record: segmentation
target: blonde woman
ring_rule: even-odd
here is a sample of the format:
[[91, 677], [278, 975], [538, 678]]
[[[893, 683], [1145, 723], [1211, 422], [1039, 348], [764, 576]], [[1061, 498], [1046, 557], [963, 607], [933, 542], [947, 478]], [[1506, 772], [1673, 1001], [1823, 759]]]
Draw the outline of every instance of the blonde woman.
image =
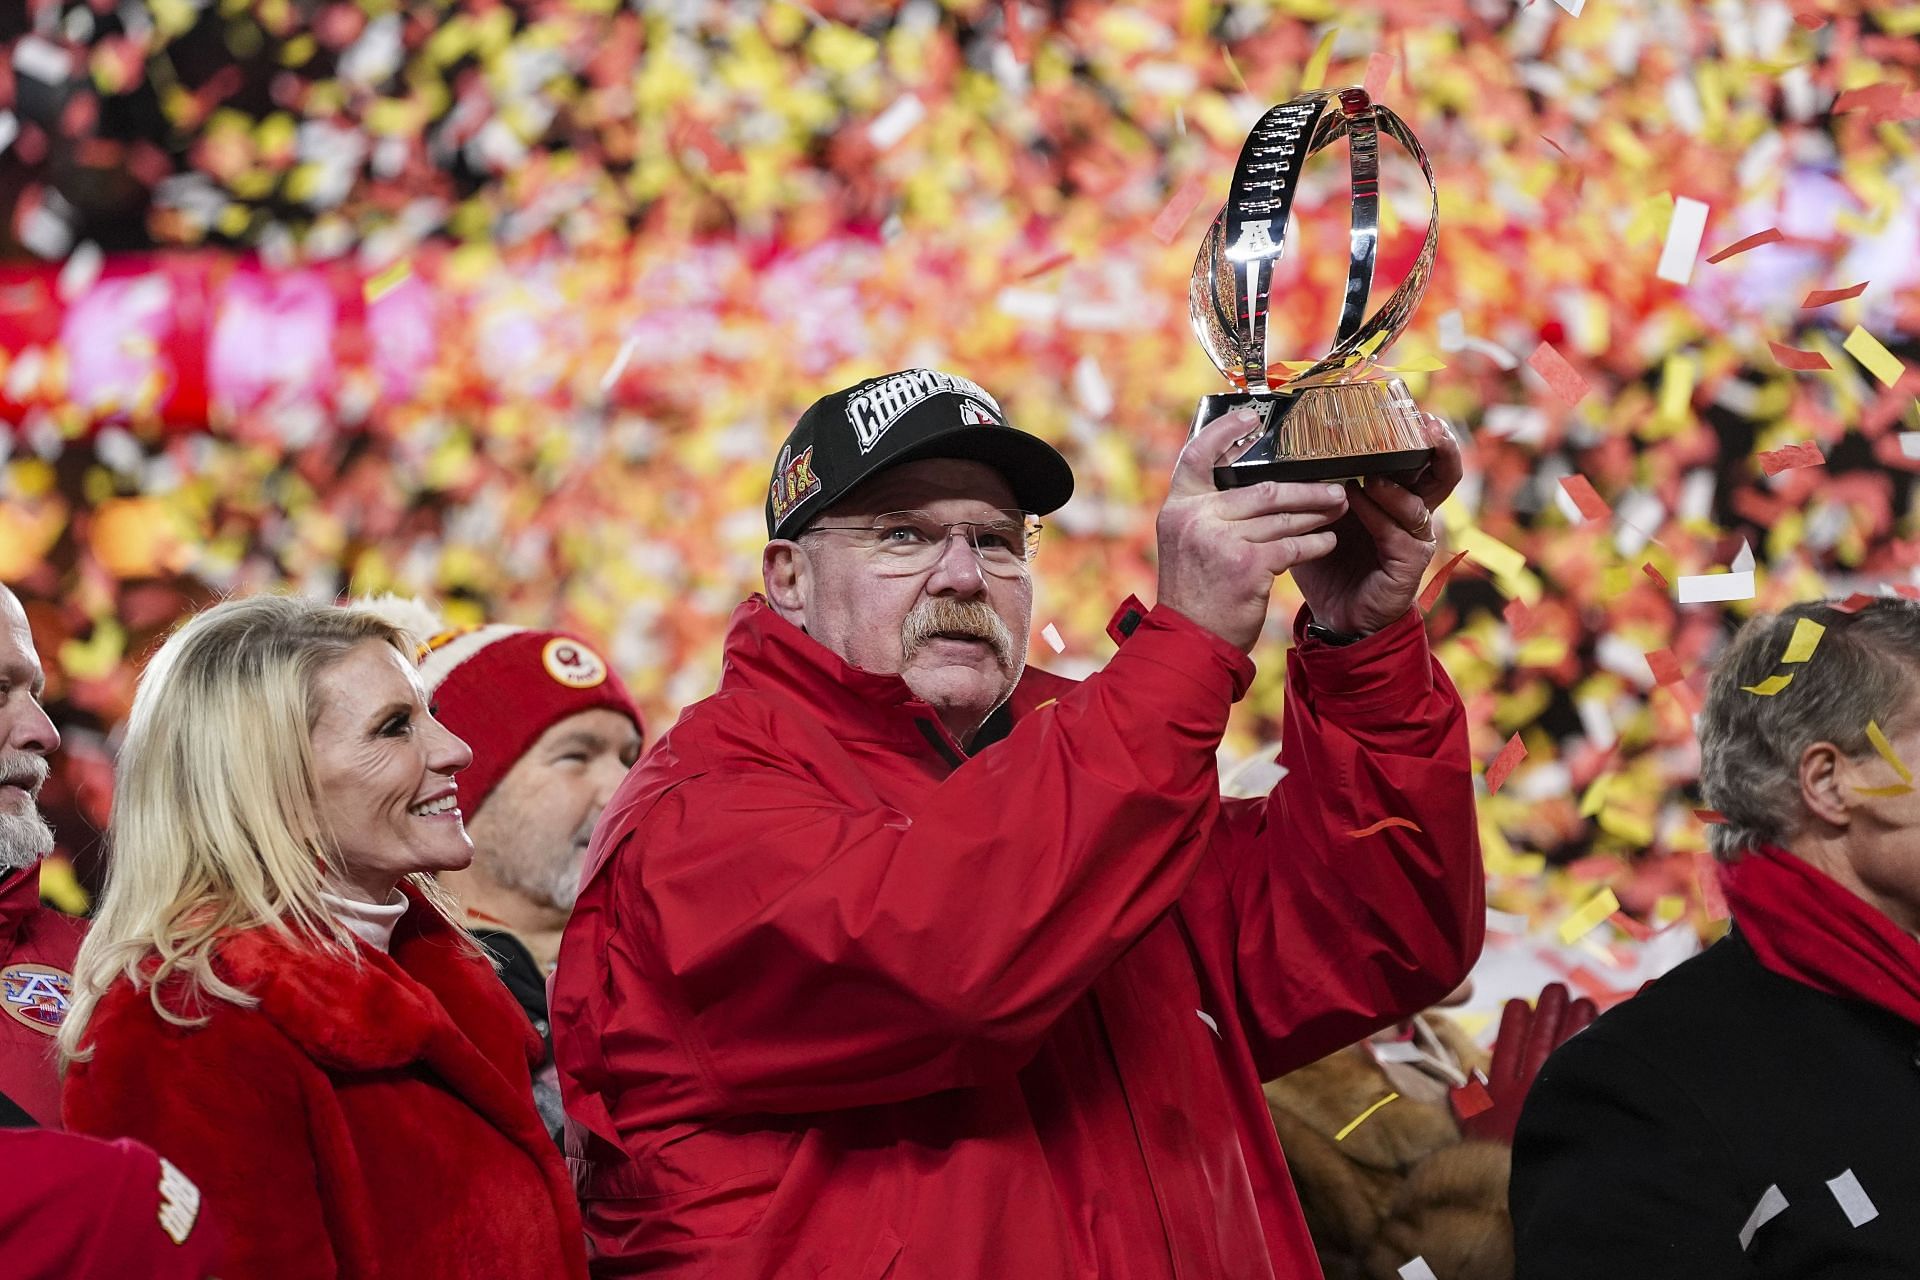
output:
[[120, 760], [111, 832], [113, 861], [92, 931], [78, 959], [73, 1008], [63, 1030], [65, 1122], [79, 1133], [141, 1139], [163, 1152], [202, 1192], [201, 1211], [225, 1239], [224, 1280], [324, 1277], [584, 1277], [580, 1221], [565, 1172], [532, 1104], [529, 1067], [542, 1045], [469, 938], [446, 915], [431, 874], [466, 866], [472, 855], [451, 781], [471, 752], [432, 718], [413, 667], [411, 638], [371, 613], [290, 598], [263, 597], [223, 603], [194, 618], [163, 646], [141, 679]]

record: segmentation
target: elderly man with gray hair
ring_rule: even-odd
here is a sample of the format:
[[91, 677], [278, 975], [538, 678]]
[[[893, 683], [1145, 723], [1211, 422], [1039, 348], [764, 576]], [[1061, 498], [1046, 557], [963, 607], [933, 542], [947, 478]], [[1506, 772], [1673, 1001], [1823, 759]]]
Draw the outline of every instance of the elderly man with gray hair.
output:
[[1920, 1163], [1913, 1138], [1920, 1126], [1920, 806], [1909, 762], [1920, 761], [1920, 605], [1901, 598], [1862, 597], [1801, 605], [1748, 622], [1716, 669], [1700, 724], [1703, 796], [1722, 818], [1709, 833], [1734, 923], [1729, 935], [1562, 1046], [1541, 1070], [1517, 1129], [1510, 1194], [1520, 1280], [1712, 1277], [1910, 1277], [1920, 1273]]

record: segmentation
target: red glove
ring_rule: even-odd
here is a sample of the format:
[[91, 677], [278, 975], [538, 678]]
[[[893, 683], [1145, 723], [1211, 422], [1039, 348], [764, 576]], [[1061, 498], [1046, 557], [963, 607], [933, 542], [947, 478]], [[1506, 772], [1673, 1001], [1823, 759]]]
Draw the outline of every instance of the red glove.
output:
[[1540, 1069], [1553, 1050], [1595, 1019], [1598, 1008], [1586, 997], [1570, 1001], [1568, 988], [1558, 982], [1546, 986], [1533, 1007], [1516, 997], [1506, 1003], [1484, 1086], [1476, 1079], [1452, 1090], [1452, 1106], [1464, 1138], [1511, 1144], [1525, 1097]]

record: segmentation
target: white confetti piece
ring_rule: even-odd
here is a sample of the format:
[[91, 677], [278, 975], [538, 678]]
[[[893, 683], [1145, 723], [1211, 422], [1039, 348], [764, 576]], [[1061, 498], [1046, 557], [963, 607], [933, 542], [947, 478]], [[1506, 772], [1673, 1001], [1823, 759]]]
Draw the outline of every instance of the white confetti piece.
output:
[[17, 118], [9, 111], [0, 111], [0, 153], [4, 153], [19, 134], [19, 124]]
[[1677, 601], [1684, 604], [1740, 601], [1754, 598], [1756, 589], [1754, 572], [1746, 571], [1700, 575], [1682, 575], [1677, 580]]
[[1708, 205], [1687, 197], [1677, 197], [1656, 274], [1658, 278], [1680, 284], [1688, 284], [1699, 252], [1708, 212]]
[[[1437, 1280], [1435, 1274], [1422, 1256], [1414, 1258], [1399, 1268], [1397, 1274], [1404, 1280]], [[1573, 0], [1575, 7], [1570, 11], [1577, 14], [1579, 5], [1584, 0]], [[1564, 5], [1568, 0], [1558, 0]]]
[[1920, 458], [1920, 432], [1900, 432], [1897, 437], [1903, 456], [1910, 458]]
[[1515, 936], [1525, 936], [1528, 931], [1528, 917], [1521, 914], [1502, 911], [1492, 908], [1486, 908], [1486, 923], [1489, 931]]
[[1739, 1232], [1739, 1240], [1743, 1252], [1748, 1249], [1755, 1234], [1759, 1228], [1788, 1208], [1788, 1202], [1777, 1185], [1769, 1186]]
[[1042, 630], [1042, 638], [1056, 654], [1064, 652], [1066, 646], [1062, 637], [1055, 624], [1049, 623]]
[[1203, 1010], [1196, 1009], [1196, 1013], [1199, 1018], [1213, 1033], [1217, 1038], [1222, 1036], [1217, 1021]]
[[14, 46], [13, 65], [18, 72], [38, 81], [51, 85], [65, 84], [72, 72], [73, 58], [70, 52], [37, 35], [29, 35], [20, 39]]
[[1834, 1178], [1827, 1181], [1827, 1185], [1853, 1227], [1857, 1228], [1879, 1217], [1879, 1212], [1850, 1168]]
[[622, 344], [614, 360], [602, 377], [599, 384], [599, 391], [602, 396], [606, 395], [616, 383], [630, 361], [637, 347], [638, 335], [629, 335]]
[[1369, 1047], [1376, 1061], [1383, 1063], [1409, 1063], [1423, 1061], [1424, 1055], [1417, 1045], [1410, 1041], [1370, 1042]]
[[889, 149], [901, 140], [923, 120], [927, 110], [918, 95], [906, 94], [896, 100], [871, 123], [868, 130], [868, 137], [875, 147], [883, 151]]
[[87, 292], [98, 280], [104, 265], [104, 254], [96, 243], [87, 240], [75, 248], [60, 271], [56, 285], [57, 296], [64, 302], [71, 302]]
[[1089, 416], [1098, 419], [1107, 418], [1116, 404], [1110, 384], [1097, 360], [1092, 355], [1083, 355], [1075, 365], [1072, 376], [1072, 383], [1076, 401]]

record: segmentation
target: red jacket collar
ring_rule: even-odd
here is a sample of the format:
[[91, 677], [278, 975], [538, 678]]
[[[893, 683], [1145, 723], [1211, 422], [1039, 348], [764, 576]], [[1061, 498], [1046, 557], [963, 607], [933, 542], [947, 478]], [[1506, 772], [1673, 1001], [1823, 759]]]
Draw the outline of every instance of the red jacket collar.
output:
[[[930, 742], [923, 724], [931, 724], [950, 751], [964, 755], [928, 704], [918, 698], [899, 675], [873, 673], [853, 666], [781, 616], [757, 593], [739, 605], [731, 618], [725, 644], [721, 694], [744, 690], [777, 693], [804, 703], [836, 736], [858, 740], [878, 740], [926, 749]], [[1013, 721], [1065, 694], [1076, 682], [1028, 666], [1005, 706]]]
[[4, 955], [7, 945], [19, 932], [29, 917], [42, 909], [39, 888], [39, 862], [27, 867], [0, 874], [0, 955]]
[[397, 926], [387, 955], [358, 943], [358, 965], [262, 927], [237, 934], [219, 945], [216, 963], [223, 977], [259, 998], [258, 1011], [318, 1062], [344, 1070], [383, 1070], [438, 1056], [451, 1039], [465, 1037], [493, 1061], [506, 1062], [517, 1052], [537, 1064], [545, 1050], [486, 963], [473, 954], [456, 929], [410, 885], [401, 884], [412, 907]]

